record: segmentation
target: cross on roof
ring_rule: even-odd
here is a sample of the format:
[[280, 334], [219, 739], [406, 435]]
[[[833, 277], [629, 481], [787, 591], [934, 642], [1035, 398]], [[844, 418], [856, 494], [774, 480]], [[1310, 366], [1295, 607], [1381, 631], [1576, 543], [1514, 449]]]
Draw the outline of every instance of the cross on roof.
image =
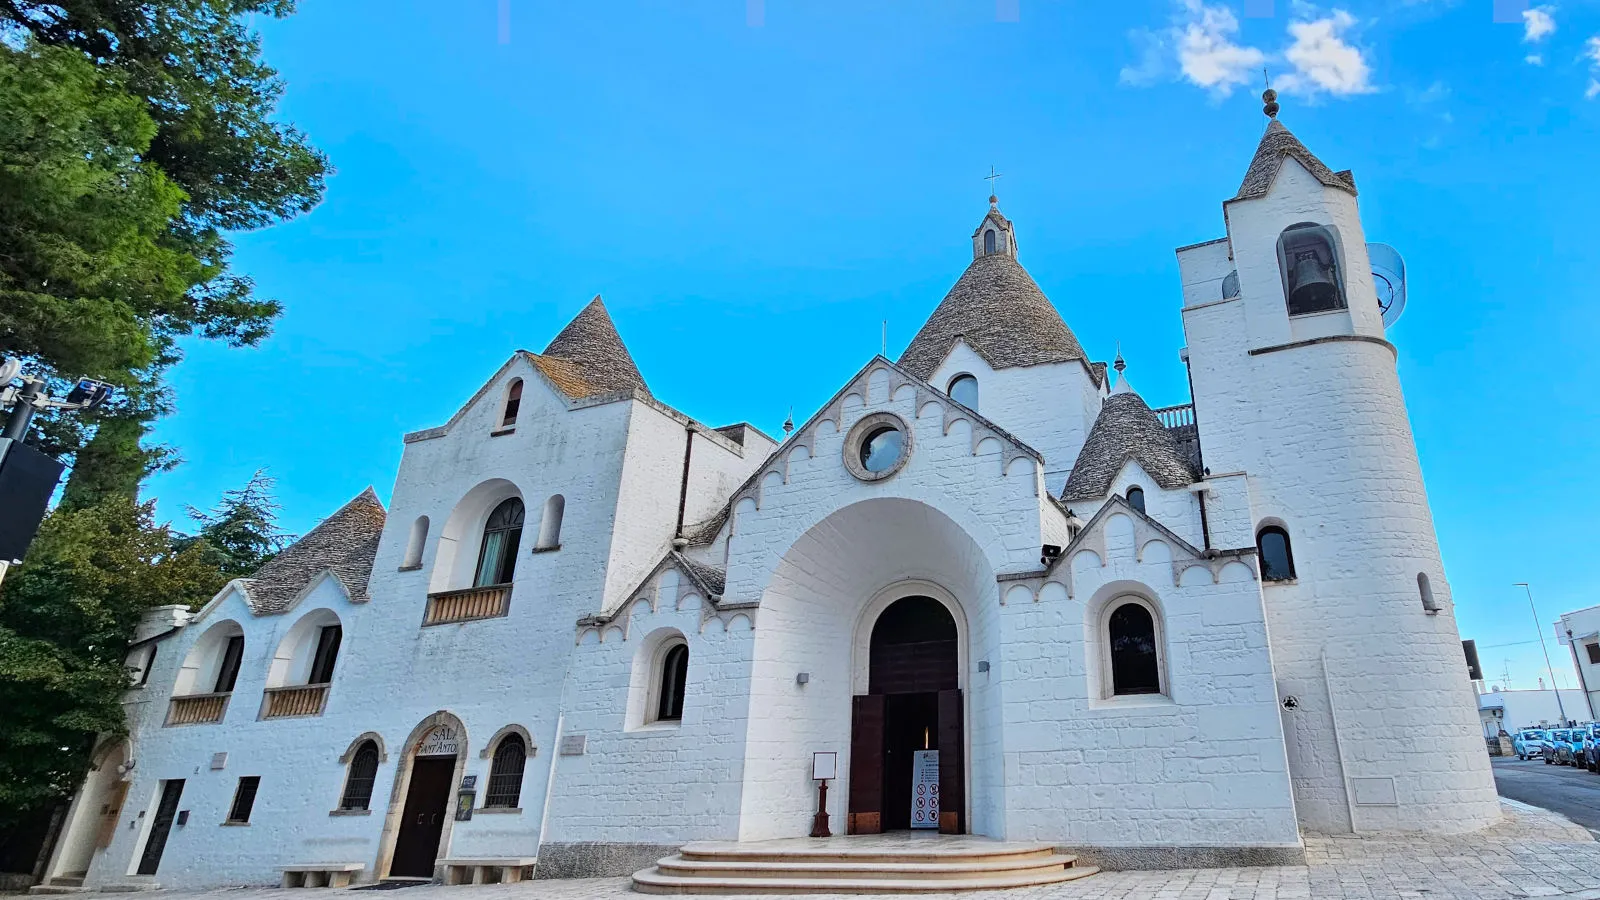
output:
[[983, 178], [990, 183], [991, 195], [991, 199], [996, 196], [995, 182], [998, 178], [1003, 177], [1003, 173], [997, 173], [994, 166], [991, 165], [991, 173]]

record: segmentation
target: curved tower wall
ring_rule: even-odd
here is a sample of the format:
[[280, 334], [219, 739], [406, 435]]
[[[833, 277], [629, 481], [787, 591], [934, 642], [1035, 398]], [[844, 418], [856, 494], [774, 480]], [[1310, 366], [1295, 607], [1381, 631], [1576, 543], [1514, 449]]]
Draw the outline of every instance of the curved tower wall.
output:
[[[1184, 318], [1196, 410], [1205, 458], [1213, 480], [1241, 472], [1248, 487], [1249, 525], [1212, 534], [1215, 547], [1250, 546], [1262, 524], [1282, 523], [1291, 535], [1296, 580], [1263, 585], [1280, 700], [1295, 699], [1282, 713], [1299, 820], [1305, 829], [1334, 832], [1392, 830], [1459, 831], [1488, 825], [1500, 816], [1423, 481], [1396, 368], [1396, 352], [1384, 337], [1354, 195], [1320, 183], [1294, 159], [1286, 159], [1266, 197], [1226, 203], [1229, 239], [1179, 251], [1185, 286]], [[1287, 226], [1310, 221], [1333, 230], [1342, 263], [1348, 309], [1289, 318], [1277, 259], [1276, 238]], [[1238, 298], [1223, 299], [1220, 281], [1234, 268], [1240, 276]], [[1424, 610], [1418, 575], [1426, 575], [1440, 611]]]

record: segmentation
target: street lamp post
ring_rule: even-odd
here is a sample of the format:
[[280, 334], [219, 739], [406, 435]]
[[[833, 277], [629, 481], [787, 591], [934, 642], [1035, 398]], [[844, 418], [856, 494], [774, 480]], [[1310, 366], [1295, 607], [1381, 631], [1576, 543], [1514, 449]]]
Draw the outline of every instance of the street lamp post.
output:
[[1530, 585], [1526, 583], [1515, 583], [1514, 586], [1524, 586], [1530, 603], [1530, 610], [1533, 615], [1540, 639], [1541, 647], [1544, 652], [1548, 670], [1551, 677], [1552, 688], [1558, 705], [1558, 711], [1562, 724], [1566, 725], [1567, 719], [1559, 693], [1559, 688], [1553, 670], [1544, 637], [1543, 629], [1535, 608]]

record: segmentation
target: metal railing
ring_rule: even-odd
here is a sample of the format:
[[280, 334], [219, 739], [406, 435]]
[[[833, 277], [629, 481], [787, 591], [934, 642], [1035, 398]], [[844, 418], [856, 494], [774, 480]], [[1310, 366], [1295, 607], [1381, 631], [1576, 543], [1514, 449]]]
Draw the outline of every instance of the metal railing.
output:
[[1195, 416], [1193, 403], [1181, 405], [1164, 407], [1153, 410], [1158, 419], [1164, 427], [1171, 429], [1195, 425]]
[[512, 585], [503, 584], [434, 593], [429, 594], [427, 608], [423, 624], [426, 626], [506, 616]]
[[287, 717], [318, 716], [322, 714], [326, 700], [329, 685], [325, 683], [267, 688], [265, 692], [266, 702], [262, 718], [266, 719]]
[[221, 721], [232, 692], [222, 692], [171, 697], [166, 726], [214, 723]]

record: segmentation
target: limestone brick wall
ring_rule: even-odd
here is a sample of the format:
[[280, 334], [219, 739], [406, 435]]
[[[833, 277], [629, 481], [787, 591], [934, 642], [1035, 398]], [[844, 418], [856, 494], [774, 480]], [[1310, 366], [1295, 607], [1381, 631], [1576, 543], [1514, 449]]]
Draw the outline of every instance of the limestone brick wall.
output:
[[945, 390], [950, 380], [960, 374], [974, 374], [979, 384], [979, 413], [1044, 455], [1046, 484], [1054, 493], [1059, 494], [1100, 409], [1102, 390], [1094, 384], [1084, 366], [1078, 362], [1047, 364], [994, 370], [966, 343], [959, 340], [929, 381], [936, 389]]

